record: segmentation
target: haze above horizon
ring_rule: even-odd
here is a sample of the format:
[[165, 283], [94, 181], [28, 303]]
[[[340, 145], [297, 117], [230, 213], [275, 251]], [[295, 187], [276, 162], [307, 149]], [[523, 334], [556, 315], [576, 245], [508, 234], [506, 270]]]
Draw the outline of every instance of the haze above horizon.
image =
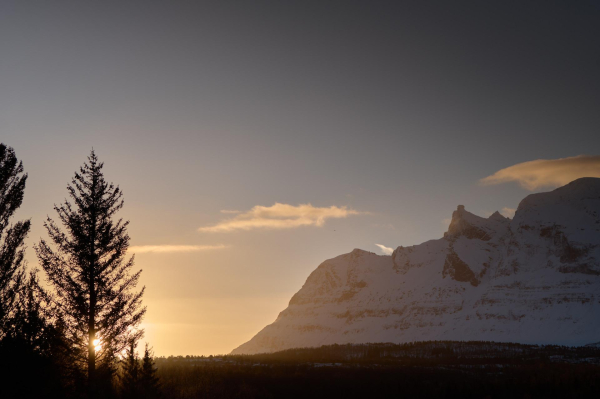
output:
[[600, 3], [442, 2], [407, 4], [400, 2], [261, 2], [245, 3], [105, 2], [100, 3], [3, 1], [0, 10], [0, 141], [14, 148], [30, 177], [18, 218], [32, 218], [27, 254], [30, 268], [38, 265], [32, 246], [46, 235], [41, 223], [67, 195], [66, 186], [93, 147], [105, 166], [105, 177], [122, 188], [126, 204], [120, 216], [131, 221], [129, 230], [146, 291], [146, 339], [159, 355], [205, 355], [229, 352], [274, 319], [321, 261], [358, 248], [380, 253], [442, 236], [458, 203], [482, 217], [498, 210], [509, 216], [528, 193], [549, 190], [581, 176], [600, 176], [600, 80]]

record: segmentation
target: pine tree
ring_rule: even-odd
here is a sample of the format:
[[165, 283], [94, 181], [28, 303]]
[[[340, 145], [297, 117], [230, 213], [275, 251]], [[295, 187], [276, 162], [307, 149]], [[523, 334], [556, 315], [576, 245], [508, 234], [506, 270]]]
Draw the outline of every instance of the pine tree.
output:
[[139, 359], [135, 350], [137, 341], [132, 339], [129, 343], [124, 359], [122, 361], [122, 370], [121, 385], [122, 397], [126, 399], [133, 399], [141, 397], [140, 394], [140, 366]]
[[141, 397], [151, 399], [160, 397], [160, 385], [159, 378], [157, 375], [151, 349], [149, 348], [148, 343], [146, 343], [140, 374], [140, 383], [142, 395]]
[[146, 310], [140, 303], [145, 289], [135, 290], [142, 270], [131, 274], [135, 258], [124, 259], [129, 246], [128, 222], [114, 217], [123, 206], [122, 192], [119, 187], [105, 181], [102, 171], [103, 165], [92, 150], [87, 161], [74, 176], [67, 188], [72, 203], [67, 200], [62, 204], [54, 207], [63, 229], [49, 217], [44, 224], [54, 248], [42, 239], [35, 249], [41, 265], [53, 287], [56, 310], [56, 318], [61, 320], [63, 330], [72, 350], [72, 361], [87, 369], [88, 386], [92, 396], [96, 395], [96, 369], [102, 370], [102, 375], [110, 377], [114, 374], [114, 365], [116, 354], [121, 352], [132, 338], [139, 339], [143, 332], [138, 327]]
[[18, 299], [18, 293], [23, 287], [25, 278], [24, 265], [24, 257], [25, 249], [23, 243], [30, 229], [30, 220], [21, 221], [9, 226], [10, 221], [15, 212], [22, 204], [27, 175], [23, 173], [22, 162], [18, 161], [12, 148], [0, 143], [0, 341], [9, 333], [11, 318], [14, 314]]

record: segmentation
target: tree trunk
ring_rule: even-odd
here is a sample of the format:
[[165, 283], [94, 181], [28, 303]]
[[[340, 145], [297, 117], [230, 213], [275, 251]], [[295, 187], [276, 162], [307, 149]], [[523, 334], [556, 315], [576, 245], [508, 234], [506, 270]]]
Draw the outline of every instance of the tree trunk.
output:
[[90, 397], [95, 397], [94, 393], [95, 391], [95, 378], [96, 352], [94, 342], [96, 338], [95, 321], [96, 292], [95, 291], [93, 271], [91, 273], [90, 311], [88, 323], [88, 332], [89, 336], [88, 351], [88, 384], [90, 391]]
[[88, 359], [88, 383], [91, 391], [93, 392], [93, 388], [95, 376], [95, 348], [94, 344], [95, 336], [95, 331], [93, 327], [93, 322], [90, 322], [89, 333]]
[[92, 184], [91, 193], [93, 200], [91, 212], [92, 225], [90, 235], [90, 247], [89, 274], [90, 310], [88, 324], [89, 333], [88, 356], [88, 383], [91, 395], [89, 397], [95, 397], [95, 374], [96, 352], [94, 342], [96, 338], [95, 319], [96, 296], [95, 277], [95, 269], [96, 265], [95, 258], [96, 219], [96, 206], [95, 202], [97, 181], [97, 176], [94, 174]]

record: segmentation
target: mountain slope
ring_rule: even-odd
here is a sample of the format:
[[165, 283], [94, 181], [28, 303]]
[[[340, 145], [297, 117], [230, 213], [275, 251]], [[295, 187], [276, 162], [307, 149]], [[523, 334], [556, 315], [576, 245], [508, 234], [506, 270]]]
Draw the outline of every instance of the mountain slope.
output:
[[600, 341], [600, 178], [582, 178], [551, 192], [528, 195], [520, 204], [512, 221], [496, 212], [487, 219], [469, 213], [461, 206], [453, 213], [451, 223], [443, 238], [408, 247], [398, 247], [391, 256], [381, 256], [357, 249], [324, 262], [310, 275], [301, 290], [296, 293], [274, 323], [267, 326], [248, 342], [233, 350], [232, 354], [271, 352], [294, 347], [310, 347], [336, 343], [401, 342], [436, 340], [483, 340], [527, 343], [581, 345]]

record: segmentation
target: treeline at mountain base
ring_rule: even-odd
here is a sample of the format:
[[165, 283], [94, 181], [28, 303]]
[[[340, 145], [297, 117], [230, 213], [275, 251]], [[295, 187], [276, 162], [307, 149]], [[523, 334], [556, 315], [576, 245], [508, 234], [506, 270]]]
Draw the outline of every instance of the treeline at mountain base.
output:
[[241, 356], [195, 357], [160, 357], [155, 359], [162, 385], [162, 397], [175, 399], [202, 398], [369, 398], [378, 397], [433, 398], [597, 398], [600, 391], [600, 349], [595, 347], [578, 347], [542, 346], [480, 342], [423, 342], [400, 345], [388, 344], [333, 345], [317, 348], [295, 349], [269, 354]]

